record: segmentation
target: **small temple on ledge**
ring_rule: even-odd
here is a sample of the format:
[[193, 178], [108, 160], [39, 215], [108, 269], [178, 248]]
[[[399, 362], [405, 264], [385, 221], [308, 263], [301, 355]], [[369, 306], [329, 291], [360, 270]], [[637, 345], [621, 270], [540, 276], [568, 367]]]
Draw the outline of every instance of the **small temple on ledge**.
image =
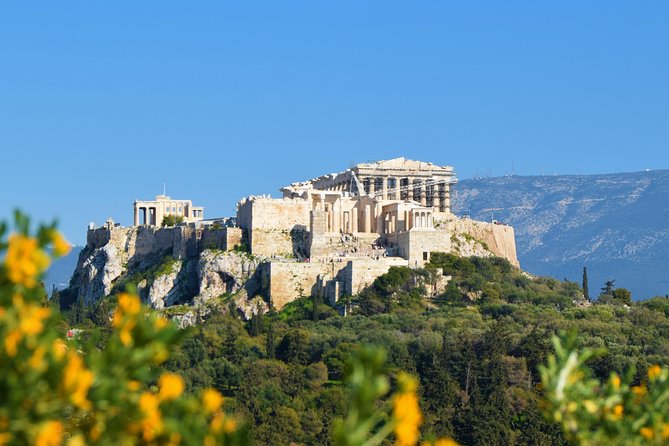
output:
[[160, 226], [165, 216], [171, 215], [182, 218], [184, 223], [195, 223], [204, 219], [204, 207], [194, 207], [191, 200], [177, 200], [163, 194], [156, 196], [155, 200], [151, 201], [147, 201], [135, 200], [133, 204], [134, 216], [134, 226], [143, 225]]

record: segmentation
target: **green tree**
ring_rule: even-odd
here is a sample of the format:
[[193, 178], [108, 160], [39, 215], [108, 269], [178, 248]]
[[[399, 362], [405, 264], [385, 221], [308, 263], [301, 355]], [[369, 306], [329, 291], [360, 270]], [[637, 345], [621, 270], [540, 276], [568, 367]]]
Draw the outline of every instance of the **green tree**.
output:
[[615, 278], [614, 280], [610, 280], [606, 281], [604, 286], [601, 290], [601, 295], [608, 295], [608, 296], [612, 295], [612, 293], [614, 288]]
[[588, 281], [587, 268], [583, 267], [582, 288], [583, 294], [586, 301], [590, 301], [589, 288]]
[[176, 226], [184, 221], [184, 217], [180, 215], [175, 215], [171, 214], [169, 215], [165, 215], [162, 220], [161, 225], [161, 226], [168, 227]]

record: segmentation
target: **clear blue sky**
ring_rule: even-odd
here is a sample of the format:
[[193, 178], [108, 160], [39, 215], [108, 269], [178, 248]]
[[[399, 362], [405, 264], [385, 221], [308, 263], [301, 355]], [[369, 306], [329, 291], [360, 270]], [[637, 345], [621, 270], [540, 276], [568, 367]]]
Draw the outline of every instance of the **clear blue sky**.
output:
[[275, 193], [280, 185], [343, 169], [356, 162], [401, 156], [454, 166], [462, 179], [481, 173], [504, 176], [514, 167], [516, 174], [615, 172], [669, 167], [669, 3], [665, 1], [521, 1], [381, 1], [109, 2], [3, 2], [0, 8], [0, 217], [5, 218], [18, 205], [40, 219], [58, 218], [68, 239], [82, 244], [88, 221], [102, 222], [110, 216], [124, 224], [131, 223], [133, 199], [156, 196], [166, 181], [169, 196], [191, 199], [206, 207], [206, 217], [232, 215], [237, 198], [250, 194]]

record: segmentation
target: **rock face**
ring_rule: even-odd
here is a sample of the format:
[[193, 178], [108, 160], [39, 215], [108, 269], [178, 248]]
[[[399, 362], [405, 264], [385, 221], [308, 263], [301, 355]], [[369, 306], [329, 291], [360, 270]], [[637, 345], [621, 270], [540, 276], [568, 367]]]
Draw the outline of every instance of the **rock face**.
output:
[[80, 255], [80, 265], [82, 266], [75, 271], [80, 283], [78, 296], [82, 298], [87, 305], [95, 302], [101, 297], [107, 295], [111, 291], [113, 283], [124, 271], [123, 264], [123, 260], [118, 248], [113, 244], [108, 244], [100, 248], [95, 249], [89, 253], [85, 249]]
[[[153, 279], [153, 282], [147, 287], [145, 295], [145, 302], [153, 308], [160, 309], [172, 305], [179, 300], [180, 295], [180, 291], [184, 288], [182, 283], [178, 280], [183, 266], [183, 262], [177, 261], [172, 264], [169, 270], [166, 274], [159, 275]], [[140, 295], [144, 294], [144, 290], [140, 290]]]
[[213, 251], [215, 250], [205, 250], [200, 254], [197, 266], [197, 275], [199, 287], [199, 294], [194, 298], [195, 303], [203, 303], [213, 298], [226, 294], [233, 294], [239, 292], [242, 288], [249, 289], [258, 288], [252, 283], [248, 283], [258, 267], [260, 262], [257, 258], [252, 258], [244, 253]]
[[[217, 250], [217, 242], [227, 246], [228, 240], [215, 234], [199, 234], [191, 227], [161, 228], [139, 227], [126, 228], [116, 226], [89, 231], [87, 246], [81, 251], [76, 269], [65, 292], [72, 302], [82, 298], [88, 306], [113, 292], [122, 289], [126, 283], [136, 283], [138, 292], [144, 302], [154, 308], [161, 309], [178, 304], [204, 304], [217, 297], [227, 294], [235, 294], [235, 303], [243, 314], [251, 314], [259, 303], [247, 302], [247, 296], [253, 297], [258, 293], [259, 281], [253, 278], [261, 261], [245, 253]], [[181, 315], [186, 325], [192, 322], [193, 316]], [[202, 249], [199, 245], [200, 241], [214, 249]]]

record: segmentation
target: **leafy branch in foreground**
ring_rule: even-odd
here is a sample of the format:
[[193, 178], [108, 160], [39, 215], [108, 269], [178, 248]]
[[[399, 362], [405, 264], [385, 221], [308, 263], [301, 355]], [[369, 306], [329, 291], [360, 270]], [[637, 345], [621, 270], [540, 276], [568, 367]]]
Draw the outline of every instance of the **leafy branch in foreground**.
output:
[[552, 339], [556, 354], [548, 356], [547, 366], [540, 366], [541, 379], [545, 394], [544, 414], [547, 418], [560, 424], [567, 439], [576, 444], [585, 445], [625, 445], [666, 444], [669, 439], [669, 370], [658, 365], [649, 366], [644, 380], [636, 385], [632, 385], [635, 373], [634, 367], [621, 377], [613, 371], [605, 382], [600, 382], [586, 365], [586, 361], [602, 353], [589, 349], [578, 350], [576, 332], [555, 336]]

